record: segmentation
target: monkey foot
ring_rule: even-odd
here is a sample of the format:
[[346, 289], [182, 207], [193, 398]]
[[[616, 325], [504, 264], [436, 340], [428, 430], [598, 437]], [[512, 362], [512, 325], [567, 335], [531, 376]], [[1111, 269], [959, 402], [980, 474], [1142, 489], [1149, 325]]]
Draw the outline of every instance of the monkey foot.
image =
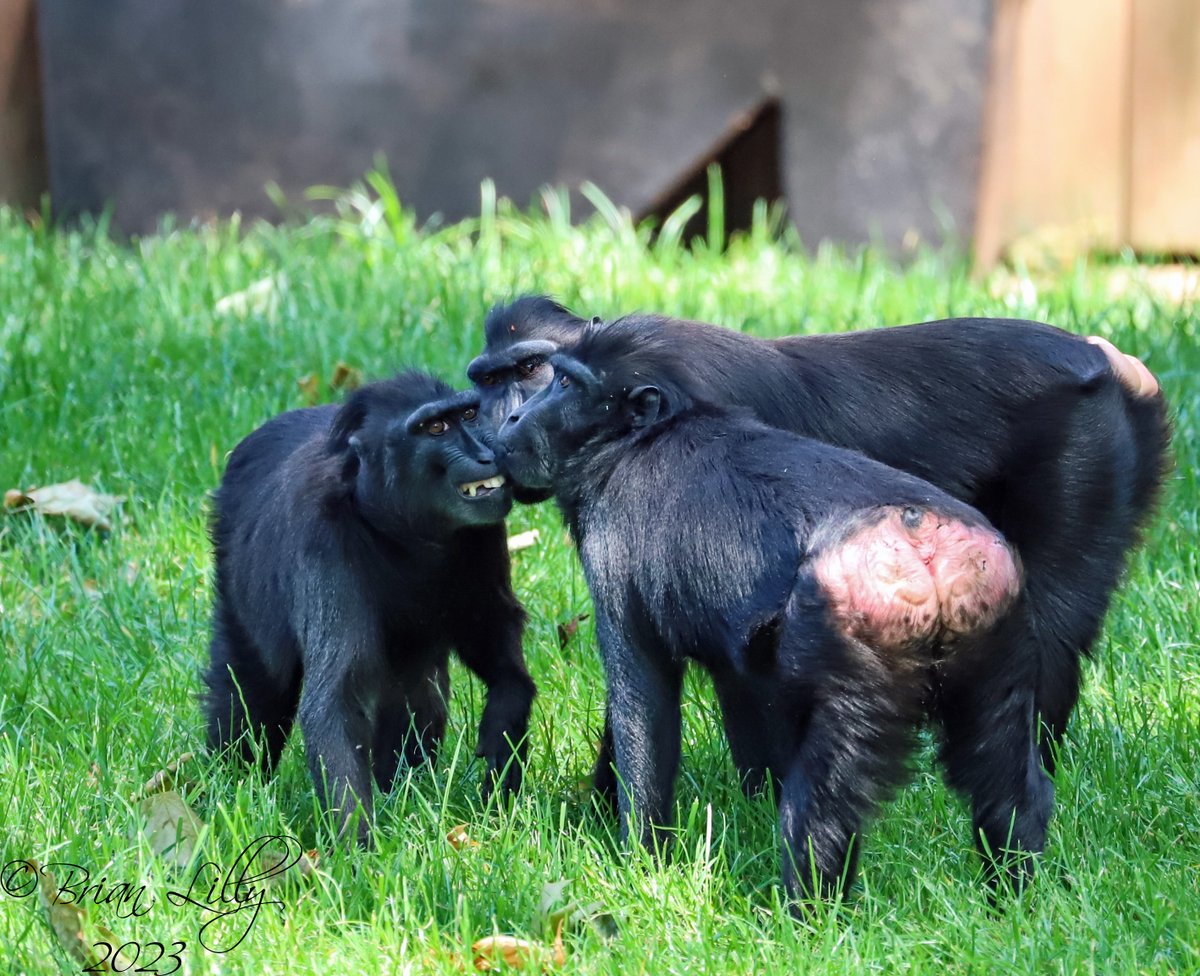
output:
[[818, 555], [812, 566], [837, 625], [844, 633], [879, 648], [899, 648], [932, 638], [943, 639], [980, 632], [993, 624], [1014, 600], [1020, 588], [1020, 575], [1011, 549], [1000, 535], [988, 526], [971, 525], [926, 509], [911, 506], [885, 508], [883, 517], [851, 532], [843, 541]]
[[1122, 353], [1108, 340], [1098, 336], [1089, 336], [1086, 341], [1090, 344], [1097, 346], [1103, 351], [1119, 381], [1134, 395], [1142, 397], [1150, 397], [1158, 394], [1159, 388], [1158, 381], [1142, 361], [1133, 355]]

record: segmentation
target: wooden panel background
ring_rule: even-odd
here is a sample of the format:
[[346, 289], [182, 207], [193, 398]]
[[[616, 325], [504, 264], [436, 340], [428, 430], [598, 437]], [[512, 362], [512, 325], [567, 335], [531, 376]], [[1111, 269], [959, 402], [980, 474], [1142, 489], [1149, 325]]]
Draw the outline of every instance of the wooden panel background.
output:
[[1169, 253], [1200, 253], [1200, 4], [1195, 0], [1136, 0], [1133, 6], [1132, 37], [1132, 129], [1129, 242], [1138, 250]]
[[975, 239], [977, 261], [989, 267], [1014, 240], [1034, 232], [1084, 239], [1090, 246], [1116, 247], [1124, 237], [1124, 188], [1128, 180], [1127, 148], [1128, 18], [1130, 0], [997, 0], [993, 38], [992, 71], [986, 113]]
[[1196, 0], [997, 0], [975, 233], [976, 263], [987, 269], [1006, 251], [1067, 259], [1092, 249], [1114, 250], [1127, 245], [1149, 253], [1200, 254], [1200, 2]]
[[41, 106], [34, 24], [35, 9], [34, 0], [0, 0], [0, 202], [34, 207], [47, 186], [42, 132]]

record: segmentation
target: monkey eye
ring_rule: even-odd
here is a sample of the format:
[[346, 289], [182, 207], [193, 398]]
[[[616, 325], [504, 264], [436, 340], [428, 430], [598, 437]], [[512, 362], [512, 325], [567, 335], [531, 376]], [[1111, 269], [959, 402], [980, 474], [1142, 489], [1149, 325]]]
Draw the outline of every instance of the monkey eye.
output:
[[499, 376], [495, 373], [488, 373], [480, 379], [480, 384], [484, 386], [496, 386], [499, 382]]
[[446, 432], [449, 428], [448, 423], [442, 419], [436, 419], [429, 422], [425, 428], [425, 432], [433, 436], [440, 436]]
[[536, 358], [531, 358], [522, 361], [517, 365], [517, 369], [520, 375], [524, 378], [532, 375], [542, 365], [543, 360]]
[[559, 386], [562, 388], [567, 388], [570, 384], [570, 378], [567, 374], [562, 374], [559, 378]]
[[477, 412], [475, 408], [468, 408], [462, 412], [461, 419], [466, 422], [472, 421], [477, 417]]

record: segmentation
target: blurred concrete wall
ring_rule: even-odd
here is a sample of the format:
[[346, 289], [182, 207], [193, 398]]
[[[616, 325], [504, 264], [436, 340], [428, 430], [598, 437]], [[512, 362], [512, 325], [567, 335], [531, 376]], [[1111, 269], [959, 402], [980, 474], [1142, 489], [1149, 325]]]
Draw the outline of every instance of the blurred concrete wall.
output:
[[782, 105], [782, 172], [790, 213], [807, 239], [865, 240], [875, 232], [894, 245], [909, 230], [937, 239], [943, 215], [967, 238], [973, 218], [992, 0], [691, 0], [457, 0], [40, 0], [51, 191], [61, 211], [92, 211], [112, 202], [118, 225], [134, 232], [149, 229], [164, 210], [187, 216], [241, 211], [272, 216], [263, 186], [275, 180], [293, 197], [313, 183], [349, 184], [384, 151], [403, 199], [425, 217], [437, 211], [451, 219], [478, 212], [479, 181], [493, 176], [500, 192], [525, 204], [542, 184], [593, 180], [619, 203], [643, 212], [724, 136], [733, 119], [775, 92]]

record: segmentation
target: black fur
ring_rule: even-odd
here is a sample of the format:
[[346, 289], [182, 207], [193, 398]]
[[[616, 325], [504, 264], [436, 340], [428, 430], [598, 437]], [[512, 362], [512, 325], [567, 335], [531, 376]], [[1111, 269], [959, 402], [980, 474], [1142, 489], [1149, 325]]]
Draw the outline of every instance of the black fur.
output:
[[[503, 519], [512, 504], [506, 486], [470, 500], [456, 486], [498, 474], [474, 394], [458, 394], [431, 376], [412, 372], [356, 390], [344, 404], [292, 411], [272, 419], [243, 440], [232, 454], [214, 505], [215, 600], [206, 710], [209, 745], [274, 767], [297, 713], [304, 733], [310, 770], [326, 807], [337, 809], [343, 829], [361, 803], [358, 839], [369, 838], [372, 772], [381, 790], [390, 788], [401, 759], [410, 764], [434, 756], [445, 729], [448, 686], [447, 656], [451, 647], [489, 689], [477, 747], [493, 781], [515, 789], [520, 781], [528, 716], [535, 690], [522, 658], [523, 611], [512, 592]], [[448, 427], [435, 437], [436, 419]]]
[[[553, 491], [577, 543], [593, 599], [607, 678], [623, 832], [632, 824], [645, 844], [653, 841], [655, 827], [669, 824], [680, 749], [680, 689], [685, 664], [693, 660], [711, 672], [723, 707], [740, 717], [730, 736], [736, 756], [753, 767], [769, 766], [779, 777], [784, 880], [792, 896], [828, 894], [853, 878], [858, 845], [867, 815], [902, 777], [916, 725], [927, 711], [942, 721], [950, 777], [969, 794], [983, 845], [996, 859], [1043, 850], [1054, 790], [1040, 763], [1034, 731], [1034, 662], [998, 650], [1010, 636], [1001, 626], [940, 647], [917, 641], [903, 648], [872, 647], [837, 631], [812, 563], [847, 524], [887, 506], [912, 506], [972, 525], [985, 525], [979, 513], [922, 480], [851, 452], [767, 427], [744, 411], [732, 414], [695, 401], [669, 358], [656, 359], [627, 340], [636, 327], [627, 323], [593, 331], [570, 352], [551, 358], [556, 371], [552, 384], [513, 412], [498, 433], [501, 464], [524, 484]], [[1030, 869], [1027, 857], [1014, 857], [1005, 865], [1018, 880]], [[963, 762], [970, 764], [971, 783], [961, 782]]]
[[[852, 449], [924, 479], [982, 511], [1018, 550], [1027, 576], [1023, 608], [1005, 636], [1004, 657], [1033, 670], [1043, 763], [1049, 771], [1079, 694], [1081, 656], [1089, 652], [1140, 526], [1152, 511], [1168, 460], [1169, 429], [1162, 397], [1136, 398], [1119, 383], [1100, 349], [1050, 325], [1018, 320], [967, 318], [842, 334], [759, 340], [727, 329], [652, 315], [637, 315], [610, 325], [631, 362], [669, 370], [677, 387], [692, 399], [747, 408], [769, 425]], [[589, 323], [545, 298], [526, 298], [492, 311], [487, 320], [487, 351], [469, 369], [487, 411], [497, 424], [546, 381], [547, 346], [570, 348]], [[732, 751], [750, 787], [761, 779], [761, 757], [756, 755], [760, 717], [733, 698], [720, 698]], [[597, 790], [615, 799], [607, 731], [595, 771]], [[976, 785], [969, 758], [947, 755], [953, 781], [968, 791]], [[967, 695], [953, 720], [970, 725], [972, 703]], [[517, 485], [517, 500], [535, 500], [546, 493]]]

